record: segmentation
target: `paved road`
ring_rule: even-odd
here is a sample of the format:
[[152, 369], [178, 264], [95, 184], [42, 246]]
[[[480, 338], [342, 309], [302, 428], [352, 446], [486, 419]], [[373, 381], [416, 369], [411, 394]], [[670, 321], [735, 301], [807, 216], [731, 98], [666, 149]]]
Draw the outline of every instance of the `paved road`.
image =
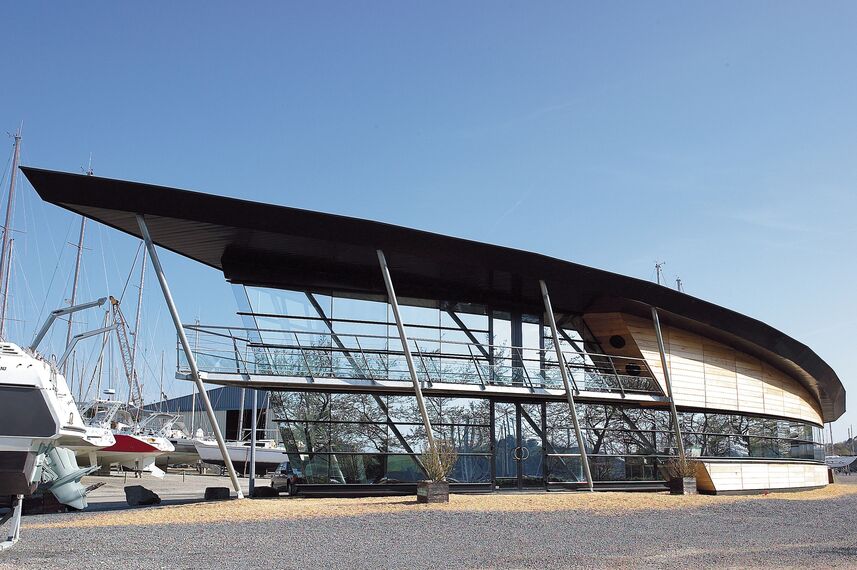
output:
[[[90, 476], [83, 479], [83, 485], [105, 484], [88, 495], [89, 511], [109, 510], [127, 507], [124, 490], [125, 485], [142, 485], [158, 494], [161, 498], [164, 504], [182, 503], [202, 499], [206, 487], [231, 487], [230, 479], [226, 477], [190, 474], [184, 475], [169, 472], [162, 480], [146, 473], [140, 478], [136, 478], [131, 474], [114, 474], [110, 476]], [[239, 478], [244, 493], [248, 493], [248, 478]], [[258, 478], [256, 484], [266, 486], [271, 483], [268, 479]]]
[[[735, 567], [802, 568], [857, 567], [857, 533], [853, 533], [857, 494], [821, 500], [766, 500], [733, 502], [704, 508], [628, 512], [621, 515], [582, 511], [473, 513], [450, 511], [414, 511], [286, 521], [60, 529], [24, 529], [24, 538], [13, 550], [0, 554], [0, 568], [114, 568], [129, 569], [230, 567], [265, 568], [412, 568], [542, 568]], [[83, 514], [30, 518], [42, 522], [98, 515]]]

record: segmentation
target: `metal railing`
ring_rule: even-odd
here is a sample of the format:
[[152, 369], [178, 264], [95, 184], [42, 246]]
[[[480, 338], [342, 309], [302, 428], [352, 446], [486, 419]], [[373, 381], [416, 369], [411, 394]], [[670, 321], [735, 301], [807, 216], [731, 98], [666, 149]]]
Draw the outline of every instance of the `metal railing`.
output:
[[[357, 379], [372, 381], [411, 381], [400, 339], [388, 334], [362, 334], [299, 330], [208, 326], [210, 325], [185, 325], [199, 368], [206, 372], [320, 378]], [[457, 341], [440, 338], [412, 337], [409, 342], [419, 380], [428, 383], [448, 383], [561, 389], [563, 385], [555, 351], [549, 338], [544, 340], [545, 347], [522, 347]], [[663, 394], [645, 359], [588, 353], [577, 348], [567, 351], [564, 346], [563, 354], [575, 391]], [[179, 370], [188, 368], [181, 347], [176, 346]]]

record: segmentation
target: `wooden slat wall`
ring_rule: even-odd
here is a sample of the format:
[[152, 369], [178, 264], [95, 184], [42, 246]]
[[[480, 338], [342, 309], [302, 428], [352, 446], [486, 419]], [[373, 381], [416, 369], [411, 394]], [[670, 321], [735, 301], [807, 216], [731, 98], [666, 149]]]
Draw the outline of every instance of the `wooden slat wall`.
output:
[[697, 480], [702, 490], [721, 492], [725, 491], [768, 490], [823, 486], [827, 484], [827, 469], [825, 465], [778, 462], [735, 462], [731, 463], [715, 462], [702, 462], [703, 471], [697, 474]]
[[[664, 326], [663, 331], [676, 405], [768, 414], [805, 420], [821, 425], [820, 407], [806, 389], [784, 373], [752, 356], [737, 351], [725, 345], [682, 330]], [[631, 315], [618, 315], [624, 320], [627, 330], [634, 340], [642, 356], [663, 385], [663, 373], [655, 332], [651, 321]]]

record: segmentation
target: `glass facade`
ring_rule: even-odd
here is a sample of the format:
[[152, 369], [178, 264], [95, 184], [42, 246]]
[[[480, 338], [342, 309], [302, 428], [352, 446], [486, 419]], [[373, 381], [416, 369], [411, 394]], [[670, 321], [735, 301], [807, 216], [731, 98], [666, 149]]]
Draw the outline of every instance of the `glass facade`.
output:
[[[402, 383], [401, 393], [411, 391], [412, 373], [425, 385], [479, 384], [484, 397], [427, 397], [426, 402], [435, 438], [452, 442], [459, 455], [450, 479], [452, 483], [518, 489], [559, 485], [573, 486], [584, 482], [580, 450], [585, 445], [593, 479], [598, 483], [664, 480], [663, 466], [677, 451], [671, 415], [665, 405], [602, 402], [609, 396], [633, 396], [638, 401], [665, 395], [642, 356], [607, 354], [580, 315], [559, 315], [557, 341], [564, 358], [558, 359], [552, 332], [544, 326], [543, 316], [468, 304], [411, 300], [401, 305], [401, 315], [415, 369], [410, 371], [389, 305], [381, 300], [355, 299], [300, 292], [238, 287], [236, 291], [244, 326], [240, 328], [196, 328], [196, 358], [204, 370], [309, 379], [335, 379], [351, 385], [355, 393], [285, 392], [271, 394], [271, 406], [292, 461], [312, 484], [409, 484], [425, 478], [420, 459], [426, 447], [425, 429], [414, 396], [364, 393], [375, 383]], [[678, 416], [687, 455], [709, 459], [824, 460], [819, 428], [804, 422], [737, 414], [683, 411]], [[564, 364], [572, 387], [584, 395], [576, 409], [583, 441], [578, 442], [566, 401], [511, 400], [516, 389], [564, 391], [560, 361]], [[610, 340], [616, 350], [626, 342], [619, 336]]]
[[[327, 484], [386, 484], [418, 481], [425, 478], [420, 462], [420, 456], [427, 446], [426, 434], [414, 397], [356, 394], [300, 393], [291, 392], [272, 397], [272, 401], [281, 411], [280, 432], [293, 464], [301, 466], [308, 483]], [[454, 482], [489, 484], [491, 479], [490, 459], [491, 455], [490, 413], [487, 400], [452, 398], [428, 398], [426, 402], [435, 438], [453, 442], [458, 452], [458, 459], [451, 477]]]
[[[389, 484], [414, 482], [424, 478], [419, 456], [426, 448], [425, 430], [414, 397], [369, 394], [286, 392], [272, 395], [272, 403], [279, 413], [281, 434], [293, 464], [301, 466], [309, 484]], [[428, 397], [426, 402], [435, 438], [453, 442], [459, 456], [450, 480], [455, 483], [513, 488], [543, 487], [552, 484], [576, 484], [584, 481], [579, 448], [566, 402], [518, 402], [474, 398]], [[674, 433], [668, 410], [606, 404], [584, 403], [576, 406], [594, 482], [663, 480], [663, 464], [676, 453]], [[823, 460], [820, 428], [804, 422], [734, 414], [679, 412], [686, 454], [701, 458], [721, 458]]]

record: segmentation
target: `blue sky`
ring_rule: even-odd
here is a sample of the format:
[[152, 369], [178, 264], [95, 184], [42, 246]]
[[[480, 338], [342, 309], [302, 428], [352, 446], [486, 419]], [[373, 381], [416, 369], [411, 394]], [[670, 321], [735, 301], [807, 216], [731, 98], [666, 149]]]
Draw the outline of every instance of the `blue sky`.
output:
[[[654, 260], [664, 260], [668, 280], [680, 275], [689, 293], [761, 319], [811, 346], [836, 369], [848, 389], [857, 389], [852, 362], [857, 199], [857, 74], [855, 68], [857, 7], [849, 3], [541, 3], [219, 3], [28, 3], [5, 6], [4, 86], [0, 93], [0, 130], [11, 131], [24, 120], [23, 164], [78, 172], [92, 154], [96, 174], [363, 217], [536, 251], [637, 277], [652, 278]], [[28, 340], [39, 314], [66, 299], [77, 221], [69, 214], [41, 203], [24, 183], [16, 215], [17, 252], [13, 333]], [[163, 259], [185, 320], [223, 321], [232, 318], [233, 295], [217, 273], [167, 253]], [[89, 226], [82, 297], [121, 290], [137, 245], [117, 233]], [[147, 359], [155, 367], [162, 349], [169, 360], [175, 341], [156, 290], [146, 291]], [[834, 426], [838, 438], [857, 417], [853, 410]]]

